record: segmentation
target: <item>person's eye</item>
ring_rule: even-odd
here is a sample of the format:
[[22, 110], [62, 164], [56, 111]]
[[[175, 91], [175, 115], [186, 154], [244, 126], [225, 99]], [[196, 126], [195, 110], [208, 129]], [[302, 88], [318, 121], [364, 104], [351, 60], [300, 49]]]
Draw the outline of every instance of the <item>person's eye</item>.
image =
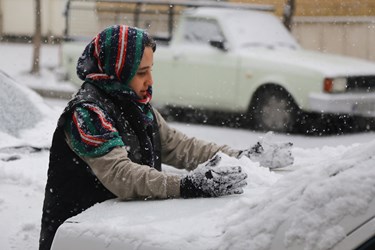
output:
[[147, 72], [146, 71], [142, 71], [137, 73], [139, 76], [143, 76], [146, 75]]

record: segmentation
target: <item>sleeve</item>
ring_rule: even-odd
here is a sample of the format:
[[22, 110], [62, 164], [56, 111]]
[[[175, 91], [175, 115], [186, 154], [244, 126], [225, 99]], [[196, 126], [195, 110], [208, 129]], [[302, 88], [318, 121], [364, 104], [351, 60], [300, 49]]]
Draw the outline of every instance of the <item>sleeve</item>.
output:
[[136, 164], [129, 159], [128, 155], [120, 136], [109, 116], [100, 108], [91, 104], [84, 104], [74, 109], [72, 115], [65, 125], [65, 131], [66, 141], [70, 148], [76, 153], [86, 162], [103, 185], [114, 194], [121, 199], [158, 198], [171, 198], [180, 196], [180, 176], [167, 174], [156, 170], [145, 165]]
[[94, 158], [92, 157], [83, 157], [83, 160], [87, 163], [104, 186], [122, 200], [133, 199], [148, 198], [157, 199], [176, 198], [180, 197], [180, 181], [181, 177], [177, 175], [166, 174], [148, 166], [134, 163], [127, 156], [127, 151], [121, 147], [115, 147], [108, 153], [103, 156]]
[[86, 103], [75, 107], [72, 112], [71, 117], [68, 118], [65, 127], [65, 131], [72, 145], [72, 150], [80, 156], [97, 157], [106, 154], [113, 148], [119, 146], [124, 146], [122, 139], [114, 125], [114, 123], [104, 110], [93, 104]]
[[163, 163], [182, 169], [193, 170], [201, 163], [206, 161], [218, 152], [220, 151], [230, 156], [237, 157], [241, 151], [233, 149], [228, 146], [224, 145], [221, 146], [214, 143], [210, 143], [203, 140], [200, 140], [194, 137], [189, 137], [177, 130], [169, 126], [159, 112], [153, 110], [157, 119], [160, 131]]

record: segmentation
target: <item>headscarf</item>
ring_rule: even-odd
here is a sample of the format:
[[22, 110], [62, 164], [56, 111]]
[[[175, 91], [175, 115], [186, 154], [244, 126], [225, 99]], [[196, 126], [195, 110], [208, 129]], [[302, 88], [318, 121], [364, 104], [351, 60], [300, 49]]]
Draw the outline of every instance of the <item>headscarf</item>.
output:
[[154, 119], [150, 102], [152, 94], [152, 90], [149, 86], [147, 97], [143, 99], [139, 98], [135, 92], [128, 86], [136, 73], [142, 58], [146, 44], [149, 38], [146, 32], [140, 29], [123, 25], [114, 25], [105, 29], [92, 39], [85, 49], [77, 64], [77, 73], [80, 78], [86, 82], [91, 83], [105, 93], [113, 102], [117, 104], [129, 121], [137, 136], [141, 147], [142, 163], [153, 167], [155, 162], [155, 153], [152, 149], [152, 126]]
[[[86, 47], [81, 57], [79, 58], [77, 66], [77, 74], [80, 79], [88, 81], [111, 96], [115, 96], [123, 98], [139, 99], [129, 86], [130, 82], [136, 73], [142, 58], [147, 37], [144, 30], [124, 25], [114, 25], [105, 29], [93, 38], [91, 42]], [[150, 99], [152, 93], [151, 88], [149, 90]]]

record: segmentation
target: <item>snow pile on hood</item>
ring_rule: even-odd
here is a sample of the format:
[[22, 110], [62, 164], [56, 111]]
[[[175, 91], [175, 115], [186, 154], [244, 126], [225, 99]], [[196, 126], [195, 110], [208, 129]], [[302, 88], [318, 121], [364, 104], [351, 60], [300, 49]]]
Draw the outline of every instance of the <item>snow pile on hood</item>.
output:
[[[245, 157], [238, 159], [221, 154], [222, 158], [220, 164], [231, 165], [241, 165], [248, 175], [248, 184], [243, 195], [235, 195], [210, 199], [182, 199], [158, 201], [140, 201], [122, 202], [111, 200], [96, 205], [79, 215], [72, 218], [60, 228], [55, 244], [66, 249], [73, 246], [84, 247], [101, 244], [109, 249], [133, 248], [142, 249], [201, 249], [203, 245], [205, 249], [280, 249], [275, 242], [275, 238], [280, 239], [277, 243], [298, 249], [328, 249], [341, 240], [347, 232], [338, 223], [347, 215], [357, 216], [365, 212], [368, 208], [371, 201], [375, 199], [375, 170], [374, 165], [375, 141], [370, 143], [350, 146], [331, 157], [316, 157], [312, 151], [309, 163], [300, 164], [299, 156], [295, 164], [296, 170], [285, 175], [280, 172], [272, 172]], [[297, 155], [305, 155], [308, 150], [299, 149]]]
[[[283, 241], [287, 247], [300, 246], [304, 249], [329, 249], [346, 236], [345, 228], [337, 224], [347, 215], [357, 216], [366, 212], [371, 201], [375, 200], [375, 170], [374, 166], [375, 140], [373, 142], [350, 148], [342, 154], [314, 164], [300, 169], [281, 178], [259, 198], [255, 199], [248, 197], [242, 199], [225, 211], [239, 211], [234, 214], [232, 212], [223, 214], [222, 230], [224, 233], [218, 246], [219, 249], [269, 249], [276, 232], [285, 236]], [[279, 225], [283, 226], [278, 230]]]
[[[97, 250], [101, 248], [116, 249], [116, 245], [121, 247], [117, 249], [133, 249], [137, 247], [141, 249], [200, 249], [204, 246], [213, 246], [217, 241], [217, 235], [223, 234], [217, 224], [222, 218], [222, 208], [241, 197], [241, 195], [232, 195], [214, 198], [179, 199], [121, 202], [112, 199], [96, 205], [76, 216], [67, 220], [72, 223], [66, 223], [60, 228], [54, 243], [61, 249], [68, 249], [75, 247], [84, 249], [91, 248], [94, 244]], [[232, 158], [220, 152], [221, 159], [219, 166], [242, 166], [244, 171], [248, 174], [248, 185], [244, 193], [258, 195], [264, 189], [273, 185], [281, 176], [265, 168], [245, 157], [240, 159]]]

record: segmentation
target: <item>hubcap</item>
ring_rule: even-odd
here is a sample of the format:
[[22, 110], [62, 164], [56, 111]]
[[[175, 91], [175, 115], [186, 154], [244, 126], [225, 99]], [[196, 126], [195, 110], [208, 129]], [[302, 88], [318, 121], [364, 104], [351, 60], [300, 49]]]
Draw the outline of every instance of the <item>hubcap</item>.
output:
[[291, 121], [292, 117], [291, 112], [288, 108], [289, 108], [288, 102], [284, 99], [280, 99], [275, 97], [273, 95], [263, 107], [261, 111], [262, 120], [264, 124], [267, 128], [273, 129], [279, 131], [283, 131], [287, 129]]

